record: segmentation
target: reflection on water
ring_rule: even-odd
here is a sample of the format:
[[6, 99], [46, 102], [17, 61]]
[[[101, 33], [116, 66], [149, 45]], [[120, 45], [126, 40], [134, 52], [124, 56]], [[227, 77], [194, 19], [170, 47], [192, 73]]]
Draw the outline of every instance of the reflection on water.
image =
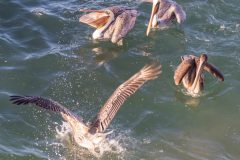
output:
[[115, 50], [114, 52], [114, 49], [109, 52], [108, 49], [103, 50], [105, 49], [103, 48], [93, 48], [92, 50], [95, 55], [95, 59], [97, 64], [102, 65], [110, 60], [115, 58], [118, 57], [119, 54], [122, 54], [118, 51], [120, 50]]
[[[199, 106], [200, 102], [200, 97], [203, 96], [198, 94], [196, 97], [194, 96], [185, 89], [181, 89], [181, 91], [176, 91], [175, 93], [175, 97], [177, 101], [181, 102], [181, 103], [186, 105], [186, 106], [194, 108]], [[185, 95], [187, 96], [183, 96], [183, 94]]]

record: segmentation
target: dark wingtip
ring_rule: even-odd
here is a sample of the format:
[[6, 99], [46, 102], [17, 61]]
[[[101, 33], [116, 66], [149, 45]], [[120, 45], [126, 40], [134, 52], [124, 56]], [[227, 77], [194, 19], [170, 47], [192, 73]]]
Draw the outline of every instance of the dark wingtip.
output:
[[9, 97], [11, 98], [8, 100], [13, 101], [17, 100], [21, 98], [22, 98], [22, 96], [18, 96], [14, 95]]
[[25, 100], [27, 99], [24, 99], [28, 96], [19, 96], [13, 95], [12, 97], [11, 95], [9, 101], [11, 101], [13, 105], [14, 104], [19, 105], [23, 104], [27, 104], [29, 102]]

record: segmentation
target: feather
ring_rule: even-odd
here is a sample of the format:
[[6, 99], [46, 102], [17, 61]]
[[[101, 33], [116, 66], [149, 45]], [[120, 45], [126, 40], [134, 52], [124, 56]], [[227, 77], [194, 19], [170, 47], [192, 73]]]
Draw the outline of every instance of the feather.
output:
[[122, 84], [117, 88], [98, 113], [96, 117], [92, 123], [90, 130], [90, 132], [94, 133], [99, 132], [103, 132], [108, 126], [116, 114], [117, 112], [128, 97], [135, 93], [144, 83], [150, 80], [152, 80], [158, 77], [161, 72], [161, 65], [158, 66], [154, 64], [152, 65], [148, 65], [143, 68], [137, 73], [134, 75], [128, 80]]

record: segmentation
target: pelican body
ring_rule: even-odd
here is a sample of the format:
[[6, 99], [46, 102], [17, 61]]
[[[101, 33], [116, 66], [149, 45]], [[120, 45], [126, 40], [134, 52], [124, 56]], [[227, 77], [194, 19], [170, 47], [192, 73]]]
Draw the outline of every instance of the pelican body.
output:
[[83, 12], [91, 12], [88, 14], [84, 15], [80, 17], [79, 21], [83, 23], [87, 24], [95, 28], [97, 28], [92, 35], [93, 39], [107, 39], [111, 40], [112, 43], [116, 43], [120, 45], [122, 45], [122, 40], [133, 27], [134, 27], [137, 15], [137, 11], [133, 9], [125, 7], [119, 6], [112, 6], [114, 7], [109, 7], [104, 9], [98, 10], [80, 10]]
[[186, 14], [180, 5], [173, 1], [169, 0], [144, 0], [144, 2], [148, 2], [153, 3], [151, 15], [147, 30], [146, 35], [148, 36], [150, 32], [151, 28], [163, 28], [167, 26], [173, 19], [176, 19], [179, 24], [186, 20]]
[[215, 77], [222, 81], [224, 81], [224, 77], [220, 71], [213, 65], [209, 63], [208, 62], [208, 58], [206, 54], [201, 54], [200, 57], [197, 57], [193, 55], [186, 55], [181, 57], [182, 62], [181, 63], [177, 68], [174, 75], [174, 80], [176, 85], [180, 85], [182, 83], [189, 93], [195, 94], [195, 95], [200, 93], [204, 88], [204, 77], [203, 72], [206, 71], [210, 73]]
[[84, 147], [88, 149], [94, 150], [102, 140], [104, 140], [107, 134], [104, 132], [126, 99], [133, 94], [146, 82], [150, 80], [156, 79], [161, 73], [161, 65], [151, 64], [153, 65], [148, 65], [144, 67], [138, 72], [129, 79], [119, 86], [110, 97], [97, 114], [94, 120], [89, 124], [84, 123], [81, 117], [78, 116], [57, 102], [52, 100], [40, 97], [32, 96], [11, 96], [10, 100], [14, 104], [21, 105], [34, 104], [39, 107], [56, 112], [60, 113], [63, 119], [69, 123], [72, 130], [73, 140], [80, 146]]

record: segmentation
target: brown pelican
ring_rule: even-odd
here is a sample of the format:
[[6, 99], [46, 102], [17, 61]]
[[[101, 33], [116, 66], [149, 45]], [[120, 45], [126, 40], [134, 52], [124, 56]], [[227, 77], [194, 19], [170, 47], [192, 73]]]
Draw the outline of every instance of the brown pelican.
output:
[[112, 43], [118, 43], [116, 44], [121, 45], [123, 44], [122, 40], [133, 27], [134, 27], [137, 15], [137, 11], [133, 9], [119, 6], [113, 6], [115, 7], [111, 7], [99, 10], [81, 10], [79, 11], [86, 12], [91, 12], [91, 13], [81, 16], [79, 20], [81, 22], [89, 25], [95, 28], [97, 28], [92, 35], [93, 39], [110, 39]]
[[177, 68], [174, 75], [174, 80], [176, 85], [179, 85], [182, 81], [185, 88], [186, 88], [189, 93], [195, 94], [199, 94], [202, 89], [203, 91], [204, 85], [204, 80], [203, 71], [206, 71], [210, 73], [215, 77], [221, 80], [222, 81], [224, 81], [224, 78], [220, 71], [214, 66], [212, 64], [208, 63], [208, 58], [206, 54], [201, 54], [199, 58], [195, 56], [191, 55], [186, 55], [181, 57], [182, 61], [180, 65]]
[[93, 150], [97, 147], [100, 142], [105, 139], [106, 133], [104, 135], [104, 132], [111, 122], [120, 108], [127, 98], [133, 94], [146, 82], [150, 80], [156, 79], [161, 73], [161, 65], [151, 64], [153, 65], [147, 65], [129, 79], [119, 86], [110, 97], [102, 107], [91, 124], [87, 124], [83, 122], [82, 118], [81, 118], [60, 104], [52, 100], [34, 96], [11, 96], [10, 100], [14, 104], [21, 105], [34, 104], [39, 107], [56, 112], [59, 112], [65, 121], [69, 122], [72, 132], [73, 140], [80, 146]]
[[153, 3], [151, 15], [147, 30], [146, 35], [148, 36], [150, 32], [151, 28], [160, 28], [164, 27], [169, 24], [170, 21], [176, 18], [178, 23], [180, 24], [181, 23], [186, 19], [186, 15], [184, 11], [180, 5], [170, 0], [143, 0], [144, 2], [148, 2]]

